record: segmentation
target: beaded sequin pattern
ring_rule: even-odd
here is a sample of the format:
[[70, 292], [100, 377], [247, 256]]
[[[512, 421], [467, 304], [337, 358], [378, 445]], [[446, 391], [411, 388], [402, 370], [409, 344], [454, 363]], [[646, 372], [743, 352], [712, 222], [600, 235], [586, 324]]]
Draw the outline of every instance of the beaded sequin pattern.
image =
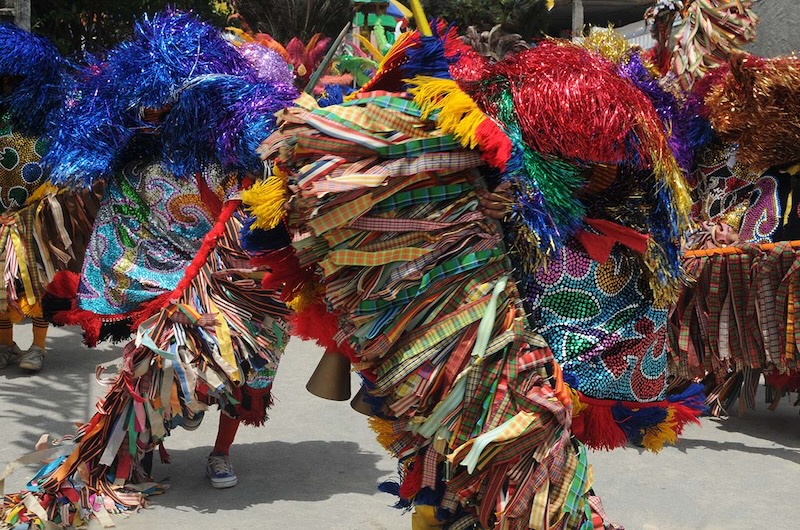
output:
[[693, 217], [699, 221], [724, 222], [738, 230], [740, 243], [762, 243], [771, 242], [782, 218], [778, 189], [778, 182], [775, 177], [765, 174], [761, 175], [754, 173], [735, 161], [735, 148], [731, 146], [719, 146], [715, 149], [709, 150], [698, 163], [697, 177], [698, 185], [695, 191], [695, 203], [693, 207]]
[[532, 317], [538, 332], [542, 334], [566, 374], [565, 379], [586, 395], [597, 398], [641, 402], [657, 401], [664, 398], [667, 365], [666, 334], [667, 309], [655, 307], [639, 259], [618, 244], [607, 261], [601, 264], [589, 258], [577, 242], [571, 240], [545, 268], [540, 269], [526, 286], [527, 298], [534, 310]]
[[[203, 201], [195, 179], [177, 179], [161, 163], [137, 161], [129, 164], [109, 181], [87, 250], [78, 296], [79, 307], [99, 314], [110, 315], [127, 313], [139, 305], [175, 288], [183, 276], [186, 268], [201, 246], [203, 238], [214, 224], [215, 215]], [[222, 199], [224, 176], [221, 168], [211, 168], [203, 176], [210, 188]]]
[[0, 213], [15, 210], [23, 206], [28, 199], [45, 181], [43, 169], [39, 162], [43, 153], [43, 144], [41, 140], [24, 136], [13, 130], [6, 120], [0, 120]]

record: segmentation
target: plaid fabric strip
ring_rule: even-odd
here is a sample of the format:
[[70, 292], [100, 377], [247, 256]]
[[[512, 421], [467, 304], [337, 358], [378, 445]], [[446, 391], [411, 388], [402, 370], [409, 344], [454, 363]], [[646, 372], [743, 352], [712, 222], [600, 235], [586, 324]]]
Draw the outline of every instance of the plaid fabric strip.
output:
[[491, 296], [486, 296], [477, 301], [467, 305], [455, 312], [426, 326], [421, 327], [410, 333], [398, 344], [393, 354], [379, 367], [377, 372], [379, 376], [384, 375], [395, 366], [431, 347], [462, 331], [468, 325], [480, 319], [488, 306]]
[[500, 249], [493, 249], [465, 255], [437, 266], [422, 277], [420, 284], [399, 291], [392, 300], [363, 300], [354, 311], [356, 315], [378, 312], [400, 304], [404, 304], [424, 293], [430, 285], [447, 277], [454, 276], [480, 267], [498, 259], [500, 255]]
[[376, 147], [375, 152], [384, 157], [389, 158], [403, 158], [419, 156], [425, 153], [434, 152], [459, 150], [461, 146], [452, 134], [441, 134], [424, 138], [417, 138], [399, 142], [394, 142], [384, 146]]
[[568, 514], [573, 514], [580, 513], [580, 504], [587, 490], [587, 482], [589, 478], [589, 466], [585, 446], [579, 443], [577, 456], [573, 451], [567, 450], [570, 457], [567, 461], [566, 469], [564, 469], [565, 476], [573, 476], [572, 481], [563, 481], [564, 485], [568, 484], [568, 492], [563, 507], [563, 511]]
[[381, 173], [385, 173], [394, 177], [412, 175], [425, 171], [453, 173], [470, 169], [480, 166], [482, 162], [479, 154], [473, 151], [460, 151], [455, 151], [424, 153], [418, 156], [409, 158], [400, 158], [378, 164], [370, 170]]
[[356, 250], [337, 250], [330, 253], [329, 258], [321, 262], [320, 264], [326, 277], [330, 276], [337, 270], [342, 267], [350, 266], [367, 267], [374, 267], [400, 261], [403, 262], [412, 261], [428, 253], [429, 249], [409, 247], [403, 247], [399, 248], [373, 252], [364, 252]]
[[315, 109], [312, 114], [323, 119], [354, 129], [363, 131], [384, 132], [389, 132], [395, 130], [387, 125], [375, 127], [379, 124], [370, 117], [365, 108], [361, 107], [346, 107], [338, 105], [324, 108]]
[[345, 159], [337, 156], [325, 156], [320, 159], [302, 168], [296, 175], [297, 183], [301, 189], [305, 189], [317, 180], [331, 173], [347, 161]]
[[383, 95], [376, 92], [364, 94], [362, 97], [342, 103], [339, 107], [345, 107], [370, 104], [386, 109], [393, 110], [405, 114], [417, 117], [421, 117], [421, 112], [418, 106], [411, 100], [387, 93]]
[[329, 230], [347, 225], [354, 218], [368, 211], [372, 205], [374, 200], [371, 194], [367, 193], [352, 201], [342, 204], [328, 212], [322, 214], [309, 220], [308, 225], [314, 232], [317, 235], [323, 234]]
[[427, 234], [413, 233], [401, 233], [385, 239], [380, 239], [376, 241], [372, 241], [360, 247], [361, 250], [369, 252], [389, 249], [392, 248], [404, 246], [416, 246], [428, 240]]
[[418, 231], [431, 232], [454, 227], [463, 224], [479, 220], [484, 218], [483, 214], [476, 211], [465, 214], [454, 221], [449, 222], [433, 221], [421, 219], [405, 219], [373, 217], [363, 216], [355, 220], [349, 224], [349, 228], [371, 231], [384, 232], [405, 232]]
[[780, 343], [781, 339], [779, 329], [780, 325], [778, 311], [776, 304], [776, 288], [779, 284], [781, 255], [787, 242], [777, 244], [774, 250], [763, 255], [758, 265], [759, 273], [756, 279], [758, 296], [757, 300], [758, 316], [764, 343], [764, 350], [768, 362], [779, 362], [781, 354]]
[[325, 155], [334, 153], [346, 159], [353, 158], [361, 158], [370, 156], [374, 154], [372, 150], [358, 145], [351, 142], [321, 135], [316, 132], [305, 132], [295, 135], [296, 143], [294, 153], [297, 158], [300, 158], [311, 155]]
[[473, 187], [466, 183], [455, 183], [457, 184], [440, 185], [414, 189], [397, 193], [376, 204], [372, 210], [373, 215], [397, 210], [409, 206], [418, 204], [439, 202], [456, 198]]
[[[302, 117], [306, 123], [329, 137], [349, 142], [376, 151], [380, 152], [379, 149], [388, 147], [390, 143], [389, 141], [376, 135], [361, 131], [356, 130], [355, 124], [350, 121], [328, 119], [316, 114], [307, 113]], [[358, 111], [363, 114], [363, 108]]]
[[372, 104], [368, 104], [365, 108], [367, 116], [371, 119], [374, 124], [380, 124], [384, 126], [389, 130], [397, 131], [409, 137], [426, 137], [429, 133], [422, 128], [425, 124], [417, 117], [390, 109], [385, 109], [379, 106]]
[[472, 252], [454, 259], [446, 261], [434, 268], [423, 276], [420, 282], [418, 293], [424, 292], [430, 284], [444, 277], [454, 275], [474, 269], [478, 268], [503, 256], [502, 250], [498, 248], [488, 250], [484, 250], [476, 252]]

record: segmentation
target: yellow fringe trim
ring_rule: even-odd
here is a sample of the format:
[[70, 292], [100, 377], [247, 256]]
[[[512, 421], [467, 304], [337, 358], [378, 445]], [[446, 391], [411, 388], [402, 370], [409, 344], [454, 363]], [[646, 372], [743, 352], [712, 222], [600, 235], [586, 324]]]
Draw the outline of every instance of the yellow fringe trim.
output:
[[582, 402], [581, 402], [579, 393], [574, 389], [568, 385], [567, 386], [569, 389], [571, 395], [572, 407], [572, 416], [576, 418], [578, 416], [589, 406]]
[[42, 318], [43, 316], [41, 305], [38, 301], [34, 304], [30, 305], [26, 297], [21, 297], [18, 301], [19, 306], [21, 311], [25, 316], [29, 317]]
[[376, 439], [378, 442], [387, 452], [392, 453], [390, 446], [401, 437], [395, 434], [394, 426], [394, 422], [376, 417], [370, 417], [368, 420], [369, 427], [376, 433]]
[[297, 295], [286, 303], [288, 307], [297, 313], [301, 313], [320, 299], [320, 286], [314, 282], [309, 282], [303, 286]]
[[438, 110], [437, 125], [444, 133], [452, 134], [458, 139], [462, 146], [474, 149], [478, 144], [476, 132], [480, 125], [487, 117], [469, 96], [460, 89], [455, 81], [427, 76], [417, 76], [408, 82], [413, 86], [409, 91], [414, 97], [414, 101], [421, 108], [423, 120]]
[[286, 215], [284, 207], [288, 200], [287, 179], [276, 169], [275, 175], [271, 176], [264, 180], [260, 180], [248, 189], [241, 192], [241, 198], [248, 210], [256, 219], [251, 227], [269, 230], [276, 227]]
[[652, 427], [646, 429], [642, 442], [646, 449], [656, 453], [663, 449], [665, 444], [673, 445], [677, 442], [676, 423], [674, 419], [674, 412], [672, 408], [667, 408], [667, 418], [662, 422]]

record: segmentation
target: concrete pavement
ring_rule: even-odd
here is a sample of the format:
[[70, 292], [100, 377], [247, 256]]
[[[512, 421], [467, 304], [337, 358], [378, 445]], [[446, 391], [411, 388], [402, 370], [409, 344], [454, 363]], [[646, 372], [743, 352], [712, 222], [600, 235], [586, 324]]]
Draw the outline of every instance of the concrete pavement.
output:
[[[297, 341], [288, 347], [276, 380], [270, 421], [262, 428], [241, 428], [231, 456], [240, 485], [230, 490], [214, 490], [205, 479], [204, 464], [216, 432], [217, 414], [211, 410], [200, 428], [192, 433], [179, 429], [166, 441], [172, 464], [165, 465], [155, 460], [154, 476], [171, 484], [166, 494], [152, 498], [151, 507], [128, 518], [114, 518], [119, 530], [170, 529], [409, 530], [410, 517], [389, 506], [394, 499], [376, 490], [376, 484], [395, 475], [395, 465], [375, 440], [364, 418], [345, 403], [324, 401], [308, 394], [304, 387], [322, 352], [315, 345]], [[784, 402], [776, 413], [770, 413], [762, 403], [757, 412], [726, 420], [704, 419], [701, 427], [688, 427], [682, 442], [655, 455], [629, 449], [589, 454], [595, 469], [596, 488], [611, 516], [630, 530], [707, 530], [794, 529], [800, 527], [800, 502], [796, 499], [800, 477], [800, 420], [797, 409]], [[30, 377], [15, 367], [0, 371], [0, 469], [9, 461], [29, 451], [42, 433], [64, 434], [73, 432], [72, 422], [87, 420], [93, 412], [94, 398], [101, 390], [94, 381], [94, 365], [119, 357], [120, 347], [108, 346], [90, 352], [82, 346], [76, 329], [54, 329], [49, 337], [49, 353], [43, 373]], [[6, 482], [7, 490], [20, 489], [36, 469], [24, 468]], [[31, 342], [29, 325], [17, 330], [19, 345], [24, 349]]]

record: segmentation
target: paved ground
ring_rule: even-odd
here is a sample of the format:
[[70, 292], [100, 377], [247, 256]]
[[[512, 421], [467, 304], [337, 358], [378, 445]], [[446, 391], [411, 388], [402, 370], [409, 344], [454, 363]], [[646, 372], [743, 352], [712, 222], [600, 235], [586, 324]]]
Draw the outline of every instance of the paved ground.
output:
[[[389, 506], [392, 498], [376, 491], [376, 483], [393, 475], [394, 465], [374, 440], [363, 416], [352, 411], [346, 403], [327, 402], [309, 395], [303, 388], [321, 353], [314, 345], [297, 342], [288, 349], [275, 384], [276, 404], [266, 428], [241, 430], [232, 457], [239, 479], [239, 487], [217, 492], [204, 479], [204, 461], [215, 434], [216, 418], [212, 412], [197, 432], [177, 431], [167, 442], [173, 462], [169, 465], [156, 464], [155, 477], [169, 480], [171, 488], [165, 495], [153, 498], [152, 507], [129, 518], [116, 520], [120, 530], [171, 529], [409, 530], [410, 519]], [[596, 485], [609, 513], [630, 530], [709, 530], [794, 529], [800, 527], [800, 503], [797, 498], [800, 463], [800, 417], [786, 401], [776, 413], [768, 413], [762, 404], [758, 412], [724, 421], [705, 419], [701, 427], [688, 429], [680, 445], [653, 456], [631, 449], [589, 455], [595, 467]], [[41, 433], [65, 434], [72, 431], [72, 422], [86, 420], [92, 413], [97, 386], [94, 382], [94, 366], [119, 356], [119, 348], [107, 347], [98, 351], [87, 351], [73, 330], [54, 330], [49, 341], [50, 354], [44, 372], [31, 378], [15, 367], [0, 372], [0, 466], [30, 450]], [[27, 467], [7, 481], [8, 490], [21, 488], [35, 470]], [[18, 341], [24, 349], [30, 342], [29, 327], [18, 333]]]

